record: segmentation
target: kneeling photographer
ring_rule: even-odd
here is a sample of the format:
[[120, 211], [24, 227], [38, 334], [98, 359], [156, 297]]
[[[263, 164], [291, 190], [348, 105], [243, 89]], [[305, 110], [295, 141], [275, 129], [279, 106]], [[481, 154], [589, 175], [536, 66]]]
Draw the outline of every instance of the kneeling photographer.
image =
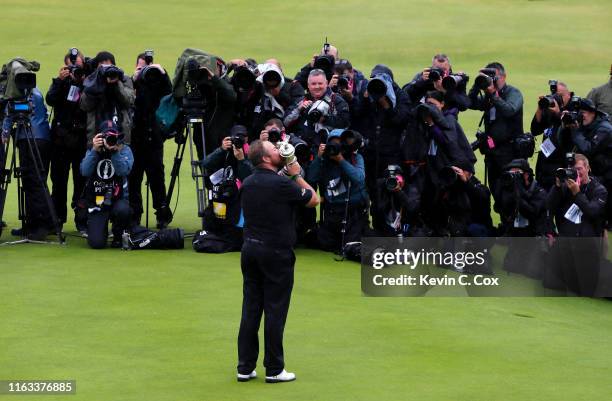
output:
[[129, 179], [130, 192], [129, 197], [132, 210], [132, 217], [134, 225], [139, 225], [144, 211], [141, 186], [145, 172], [151, 193], [156, 216], [157, 228], [164, 229], [172, 219], [172, 214], [169, 207], [166, 203], [166, 191], [164, 171], [163, 149], [165, 138], [155, 117], [156, 112], [162, 98], [171, 93], [172, 87], [167, 73], [161, 65], [153, 63], [152, 50], [138, 55], [136, 69], [133, 79], [136, 95], [134, 109], [134, 124], [130, 146], [134, 157], [134, 164]]
[[368, 217], [369, 200], [365, 185], [365, 169], [363, 157], [357, 152], [362, 144], [361, 135], [355, 131], [333, 130], [329, 135], [326, 144], [319, 145], [318, 154], [308, 169], [307, 180], [313, 187], [319, 186], [322, 200], [321, 219], [317, 232], [318, 247], [327, 251], [341, 251], [347, 243], [360, 241], [369, 224]]
[[536, 178], [539, 184], [548, 192], [555, 183], [555, 171], [559, 168], [565, 167], [566, 161], [565, 156], [572, 151], [573, 144], [569, 130], [562, 129], [561, 115], [563, 111], [573, 109], [571, 100], [573, 93], [569, 91], [565, 83], [550, 79], [549, 84], [551, 94], [539, 97], [538, 106], [531, 123], [531, 132], [534, 136], [543, 135], [542, 143], [538, 154], [536, 166]]
[[92, 146], [87, 152], [81, 164], [81, 174], [88, 179], [85, 191], [88, 208], [87, 237], [89, 246], [95, 249], [105, 248], [107, 244], [109, 219], [113, 222], [112, 228], [113, 236], [112, 247], [121, 247], [122, 234], [130, 227], [130, 208], [128, 200], [128, 177], [133, 164], [133, 157], [130, 147], [123, 143], [123, 137], [115, 123], [111, 120], [102, 121], [99, 132], [93, 139]]
[[588, 296], [592, 296], [597, 286], [605, 223], [608, 192], [598, 179], [589, 175], [590, 169], [589, 161], [583, 154], [574, 154], [575, 163], [573, 167], [560, 168], [556, 171], [555, 184], [547, 197], [547, 208], [554, 217], [559, 236], [552, 250], [555, 262], [550, 264], [551, 268], [545, 278], [544, 286], [561, 289], [567, 289], [577, 294]]
[[194, 249], [199, 252], [208, 252], [219, 253], [239, 250], [242, 245], [242, 234], [243, 220], [240, 202], [240, 195], [239, 190], [243, 181], [252, 173], [252, 164], [248, 159], [247, 128], [239, 124], [231, 128], [230, 136], [224, 138], [220, 147], [215, 150], [199, 162], [203, 169], [213, 172], [208, 178], [207, 183], [209, 190], [210, 201], [204, 212], [203, 225], [204, 230], [196, 234], [193, 243]]
[[81, 109], [87, 112], [87, 132], [88, 146], [91, 146], [97, 127], [104, 121], [112, 119], [118, 124], [124, 137], [124, 144], [130, 144], [132, 121], [131, 110], [134, 104], [135, 94], [131, 78], [115, 65], [115, 58], [111, 53], [104, 51], [96, 55], [97, 68], [84, 80], [84, 89], [80, 105]]
[[494, 196], [495, 201], [494, 208], [500, 215], [500, 234], [506, 237], [539, 237], [530, 242], [509, 239], [509, 247], [504, 260], [504, 269], [510, 272], [519, 273], [534, 278], [539, 278], [541, 274], [543, 250], [540, 246], [544, 244], [541, 240], [550, 232], [545, 206], [547, 194], [539, 185], [535, 179], [531, 168], [526, 159], [515, 159], [506, 166], [495, 188], [497, 192]]

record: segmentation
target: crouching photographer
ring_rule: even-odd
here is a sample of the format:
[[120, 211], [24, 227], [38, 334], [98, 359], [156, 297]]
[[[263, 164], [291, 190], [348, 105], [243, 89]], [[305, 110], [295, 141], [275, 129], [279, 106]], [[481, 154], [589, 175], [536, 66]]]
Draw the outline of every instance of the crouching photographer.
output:
[[[494, 208], [500, 215], [501, 234], [507, 237], [544, 237], [549, 231], [547, 220], [545, 205], [547, 195], [534, 178], [532, 169], [526, 159], [516, 159], [505, 166], [502, 174], [495, 188], [497, 192], [494, 196], [495, 201]], [[537, 241], [530, 241], [526, 247], [526, 241], [510, 240], [510, 245], [504, 261], [504, 269], [510, 272], [520, 273], [536, 278], [540, 277], [541, 271], [540, 255], [537, 246], [541, 243]]]
[[199, 162], [203, 169], [213, 172], [208, 178], [207, 183], [209, 190], [210, 201], [204, 212], [203, 225], [203, 230], [196, 234], [193, 243], [194, 249], [199, 252], [216, 253], [235, 251], [239, 250], [242, 245], [242, 234], [243, 221], [239, 190], [243, 182], [252, 172], [253, 167], [248, 158], [248, 132], [245, 126], [237, 125], [231, 128], [230, 136], [224, 138], [220, 147], [215, 150]]
[[552, 249], [553, 263], [549, 264], [550, 268], [545, 276], [544, 283], [545, 287], [567, 290], [579, 295], [588, 296], [594, 295], [598, 281], [602, 251], [606, 207], [608, 195], [606, 188], [600, 183], [598, 179], [589, 175], [590, 169], [589, 161], [583, 154], [575, 154], [575, 166], [557, 169], [555, 183], [547, 198], [547, 207], [554, 218], [559, 235]]
[[92, 147], [87, 152], [81, 164], [81, 174], [88, 179], [85, 191], [88, 208], [87, 235], [88, 244], [95, 249], [105, 248], [107, 244], [109, 219], [113, 222], [112, 230], [113, 234], [112, 247], [121, 247], [122, 234], [130, 227], [130, 208], [128, 200], [128, 188], [127, 179], [133, 164], [133, 157], [130, 147], [123, 143], [123, 137], [115, 123], [111, 120], [102, 122], [98, 135], [93, 138]]
[[368, 213], [369, 201], [365, 183], [365, 169], [363, 157], [357, 152], [362, 144], [361, 135], [355, 131], [334, 130], [329, 134], [326, 144], [319, 145], [318, 154], [308, 169], [307, 180], [313, 186], [319, 184], [322, 200], [321, 219], [317, 233], [317, 240], [320, 248], [327, 251], [341, 251], [348, 242], [360, 242], [368, 226]]
[[91, 145], [93, 138], [96, 134], [96, 129], [102, 121], [113, 119], [119, 126], [123, 135], [125, 145], [130, 143], [132, 123], [131, 110], [134, 104], [135, 94], [131, 78], [115, 65], [115, 58], [110, 52], [101, 52], [96, 55], [97, 68], [84, 80], [84, 89], [80, 105], [81, 109], [87, 112], [87, 133], [88, 145]]

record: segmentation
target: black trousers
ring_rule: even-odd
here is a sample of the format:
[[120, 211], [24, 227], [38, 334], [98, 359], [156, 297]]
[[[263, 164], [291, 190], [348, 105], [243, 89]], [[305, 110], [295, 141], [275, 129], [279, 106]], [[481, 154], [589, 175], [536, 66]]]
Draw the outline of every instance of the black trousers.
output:
[[[17, 140], [17, 146], [19, 153], [19, 161], [22, 178], [22, 185], [25, 195], [25, 206], [26, 218], [25, 227], [27, 231], [31, 232], [40, 229], [51, 229], [53, 225], [49, 209], [45, 197], [45, 191], [44, 187], [37, 177], [35, 160], [30, 151], [28, 140], [24, 139]], [[37, 139], [34, 142], [38, 148], [42, 161], [41, 171], [40, 172], [42, 179], [46, 183], [48, 172], [50, 148], [50, 141]], [[35, 149], [32, 149], [35, 157], [36, 157]]]
[[245, 240], [241, 255], [241, 266], [243, 277], [243, 296], [242, 315], [238, 339], [238, 364], [237, 369], [239, 374], [248, 374], [255, 369], [259, 351], [258, 334], [262, 313], [265, 313], [264, 331], [265, 347], [264, 364], [267, 376], [273, 376], [279, 374], [284, 369], [283, 336], [294, 280], [294, 272], [295, 256], [292, 249], [277, 249], [260, 244]]
[[163, 158], [163, 144], [160, 146], [147, 146], [143, 144], [135, 144], [132, 148], [134, 159], [134, 163], [129, 176], [129, 200], [135, 222], [139, 224], [143, 211], [143, 200], [141, 187], [144, 175], [146, 173], [152, 195], [153, 205], [154, 209], [158, 210], [165, 204], [166, 191]]
[[130, 207], [127, 200], [121, 199], [116, 201], [109, 207], [103, 207], [98, 211], [89, 212], [87, 224], [88, 243], [91, 248], [98, 249], [106, 248], [108, 237], [108, 223], [111, 219], [113, 223], [112, 229], [115, 240], [121, 240], [121, 236], [124, 230], [129, 229], [130, 217]]
[[[71, 201], [71, 209], [75, 209], [79, 200], [83, 196], [83, 192], [87, 179], [80, 174], [80, 164], [84, 157], [86, 152], [85, 146], [81, 149], [69, 149], [63, 146], [53, 146], [53, 151], [51, 157], [50, 177], [52, 184], [51, 196], [60, 222], [65, 223], [67, 220], [67, 201], [68, 181], [71, 170], [72, 172], [73, 191]], [[78, 227], [81, 223], [77, 221], [77, 219], [75, 214], [75, 221]]]

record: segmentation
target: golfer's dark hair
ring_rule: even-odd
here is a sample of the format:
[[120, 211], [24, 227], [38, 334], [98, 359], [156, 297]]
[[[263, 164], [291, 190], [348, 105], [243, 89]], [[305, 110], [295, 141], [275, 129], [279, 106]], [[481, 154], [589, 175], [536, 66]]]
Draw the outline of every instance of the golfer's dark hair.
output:
[[268, 155], [264, 146], [264, 142], [260, 140], [255, 140], [249, 144], [249, 148], [248, 157], [252, 164], [256, 167], [262, 163], [263, 163], [263, 157]]

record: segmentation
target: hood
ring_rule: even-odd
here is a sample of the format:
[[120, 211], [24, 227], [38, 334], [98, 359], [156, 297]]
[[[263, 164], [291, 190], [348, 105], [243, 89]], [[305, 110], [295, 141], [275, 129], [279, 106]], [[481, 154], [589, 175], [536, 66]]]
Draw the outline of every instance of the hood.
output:
[[391, 79], [393, 82], [394, 78], [393, 73], [391, 69], [385, 65], [381, 64], [377, 64], [372, 70], [370, 76], [371, 78], [377, 75], [383, 74], [387, 74]]
[[271, 71], [275, 72], [279, 75], [280, 79], [279, 87], [283, 87], [285, 81], [283, 73], [279, 67], [277, 65], [269, 63], [264, 63], [266, 64], [259, 64], [257, 68], [257, 69], [259, 73], [258, 77], [256, 79], [257, 81], [263, 84], [263, 78], [266, 73]]

